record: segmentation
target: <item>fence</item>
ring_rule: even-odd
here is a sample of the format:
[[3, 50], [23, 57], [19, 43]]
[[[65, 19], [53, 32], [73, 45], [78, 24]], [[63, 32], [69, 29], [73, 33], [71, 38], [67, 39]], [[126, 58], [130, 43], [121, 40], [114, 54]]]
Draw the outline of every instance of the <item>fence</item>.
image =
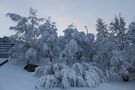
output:
[[0, 58], [7, 58], [8, 57], [8, 53], [11, 48], [13, 45], [14, 44], [8, 43], [0, 43]]

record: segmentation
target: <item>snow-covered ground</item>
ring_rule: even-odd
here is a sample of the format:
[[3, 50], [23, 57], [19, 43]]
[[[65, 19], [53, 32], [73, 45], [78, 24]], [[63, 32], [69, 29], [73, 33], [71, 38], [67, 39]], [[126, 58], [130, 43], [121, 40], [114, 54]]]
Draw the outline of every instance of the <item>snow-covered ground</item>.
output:
[[[12, 64], [9, 62], [4, 65], [0, 67], [0, 90], [63, 90], [58, 88], [56, 89], [57, 88], [51, 89], [45, 89], [37, 87], [38, 88], [34, 87], [38, 84], [37, 83], [38, 78], [34, 77], [33, 74], [28, 72], [23, 69], [23, 66]], [[135, 90], [135, 82], [132, 81], [128, 82], [122, 82], [118, 81], [120, 82], [110, 82], [102, 84], [99, 86], [95, 88], [71, 88], [68, 90]], [[5, 59], [0, 59], [0, 62], [4, 60], [7, 60]]]
[[37, 80], [36, 79], [36, 78], [32, 76], [32, 73], [28, 73], [27, 71], [23, 70], [23, 66], [18, 65], [14, 65], [9, 62], [4, 65], [0, 67], [0, 90], [34, 90], [34, 85], [35, 85]]
[[4, 62], [4, 61], [8, 59], [6, 58], [0, 58], [0, 63]]

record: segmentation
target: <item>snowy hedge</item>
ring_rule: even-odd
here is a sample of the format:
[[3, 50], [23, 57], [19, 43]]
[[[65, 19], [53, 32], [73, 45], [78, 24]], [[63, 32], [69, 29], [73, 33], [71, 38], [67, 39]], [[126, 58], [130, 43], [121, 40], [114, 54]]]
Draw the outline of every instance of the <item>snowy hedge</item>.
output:
[[96, 67], [86, 63], [76, 63], [71, 66], [70, 67], [64, 64], [58, 64], [48, 65], [40, 67], [37, 68], [35, 72], [35, 76], [40, 77], [39, 81], [39, 85], [45, 88], [50, 88], [59, 87], [63, 88], [78, 87], [95, 87], [104, 81], [104, 79], [103, 72], [99, 69]]

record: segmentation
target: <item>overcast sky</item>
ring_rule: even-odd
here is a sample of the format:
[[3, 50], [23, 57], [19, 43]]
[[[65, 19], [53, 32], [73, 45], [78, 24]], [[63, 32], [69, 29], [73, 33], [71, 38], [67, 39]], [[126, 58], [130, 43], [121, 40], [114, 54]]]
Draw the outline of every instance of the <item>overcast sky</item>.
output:
[[8, 29], [10, 27], [8, 26], [14, 25], [14, 24], [11, 20], [4, 15], [9, 12], [16, 13], [25, 16], [27, 16], [29, 11], [29, 7], [30, 9], [31, 7], [38, 10], [38, 16], [41, 17], [46, 17], [51, 16], [52, 20], [55, 21], [58, 28], [58, 32], [61, 36], [63, 30], [70, 24], [72, 23], [77, 26], [77, 28], [81, 31], [85, 31], [84, 27], [86, 24], [87, 28], [88, 26], [89, 32], [95, 33], [96, 31], [95, 26], [97, 18], [101, 18], [107, 23], [109, 23], [112, 19], [113, 21], [114, 16], [119, 14], [120, 13], [124, 16], [127, 22], [128, 23], [134, 20], [135, 20], [135, 0], [0, 0], [0, 37], [4, 36], [8, 36], [14, 33]]

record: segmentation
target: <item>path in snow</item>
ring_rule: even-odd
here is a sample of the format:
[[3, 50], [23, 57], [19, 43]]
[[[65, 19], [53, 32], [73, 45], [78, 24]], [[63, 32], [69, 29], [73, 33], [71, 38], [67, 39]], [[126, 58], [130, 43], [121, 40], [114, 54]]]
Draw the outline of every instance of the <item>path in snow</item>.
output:
[[[9, 62], [4, 65], [0, 67], [0, 90], [35, 90], [35, 85], [37, 84], [37, 78], [33, 77], [33, 73], [30, 73], [24, 70], [22, 66], [18, 65], [9, 64], [11, 63]], [[135, 90], [135, 82], [129, 81], [131, 82], [111, 82], [102, 84], [99, 86], [95, 88], [71, 88], [68, 90]], [[57, 88], [51, 89], [43, 89], [39, 88], [41, 89], [36, 89], [37, 90], [63, 90], [58, 88], [56, 89]]]

